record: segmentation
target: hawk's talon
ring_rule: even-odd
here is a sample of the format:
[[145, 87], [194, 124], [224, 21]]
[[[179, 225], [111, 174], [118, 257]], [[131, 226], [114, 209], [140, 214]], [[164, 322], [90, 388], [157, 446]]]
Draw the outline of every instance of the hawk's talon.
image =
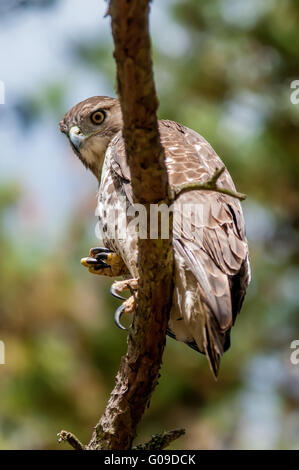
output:
[[135, 307], [135, 297], [133, 294], [132, 296], [125, 300], [121, 306], [117, 308], [117, 309], [114, 315], [114, 320], [116, 324], [119, 328], [123, 330], [127, 330], [120, 322], [121, 318], [123, 314], [124, 313], [128, 314], [133, 312]]
[[81, 259], [81, 264], [86, 267], [91, 268], [97, 271], [98, 270], [100, 269], [111, 268], [111, 266], [103, 261], [99, 259], [88, 257]]
[[109, 256], [108, 257], [108, 253], [99, 253], [95, 255], [95, 258], [98, 260], [108, 260]]
[[106, 253], [111, 253], [111, 250], [105, 247], [95, 247], [90, 249], [89, 254], [92, 257], [96, 257], [97, 254]]
[[[115, 297], [119, 299], [124, 300], [123, 304], [117, 309], [114, 316], [114, 320], [116, 324], [119, 328], [123, 330], [128, 330], [124, 327], [123, 327], [120, 321], [123, 313], [133, 313], [135, 305], [136, 292], [138, 288], [138, 279], [130, 279], [121, 281], [117, 281], [113, 283], [110, 289], [111, 294]], [[121, 292], [125, 290], [130, 290], [132, 295], [126, 299], [120, 295], [120, 291]]]
[[123, 304], [120, 306], [119, 306], [115, 312], [114, 316], [114, 320], [117, 327], [123, 330], [127, 330], [120, 322], [120, 321], [125, 309], [125, 305]]
[[110, 292], [113, 297], [114, 295], [114, 297], [122, 300], [126, 300], [126, 298], [118, 294], [115, 284], [114, 282], [110, 288]]
[[97, 264], [97, 260], [95, 258], [87, 257], [86, 258], [82, 258], [81, 261], [82, 265], [84, 263], [93, 265]]
[[127, 268], [120, 256], [113, 252], [109, 249], [105, 247], [96, 247], [90, 249], [88, 257], [80, 259], [83, 266], [88, 268], [89, 272], [94, 274], [112, 277], [117, 277], [122, 275], [126, 275], [128, 272]]
[[104, 262], [100, 262], [100, 259], [95, 267], [94, 265], [94, 269], [97, 270], [108, 268], [112, 269], [110, 268], [112, 267], [108, 264]]

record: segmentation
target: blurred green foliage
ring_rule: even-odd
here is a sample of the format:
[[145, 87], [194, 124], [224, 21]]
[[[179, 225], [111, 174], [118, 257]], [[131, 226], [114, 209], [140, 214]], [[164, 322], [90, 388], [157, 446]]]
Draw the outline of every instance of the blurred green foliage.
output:
[[[181, 344], [168, 339], [159, 383], [141, 427], [138, 441], [146, 440], [152, 433], [176, 427], [187, 427], [186, 436], [175, 443], [173, 448], [299, 448], [299, 366], [290, 365], [290, 342], [299, 337], [298, 294], [298, 142], [299, 107], [290, 103], [290, 82], [299, 78], [298, 20], [299, 4], [290, 0], [278, 1], [215, 1], [181, 0], [170, 3], [167, 20], [177, 25], [178, 37], [169, 42], [167, 29], [153, 40], [155, 73], [160, 101], [160, 117], [178, 121], [200, 132], [214, 147], [228, 167], [239, 190], [248, 194], [248, 199], [243, 205], [248, 226], [253, 278], [244, 306], [232, 333], [232, 346], [223, 359], [218, 382], [214, 382], [205, 359]], [[107, 401], [121, 357], [126, 349], [126, 336], [114, 327], [112, 315], [118, 303], [109, 296], [109, 280], [93, 278], [79, 266], [79, 260], [96, 241], [88, 229], [95, 201], [77, 201], [63, 239], [47, 254], [17, 249], [5, 223], [8, 214], [16, 214], [22, 190], [13, 184], [0, 187], [0, 339], [5, 342], [7, 365], [0, 365], [0, 448], [57, 448], [56, 433], [62, 429], [70, 430], [86, 442]], [[105, 75], [114, 83], [115, 67], [112, 56], [111, 38], [99, 45], [96, 37], [93, 42], [76, 42], [69, 46], [81, 66]], [[54, 82], [20, 105], [33, 119], [49, 108], [59, 111], [63, 105], [63, 87]]]

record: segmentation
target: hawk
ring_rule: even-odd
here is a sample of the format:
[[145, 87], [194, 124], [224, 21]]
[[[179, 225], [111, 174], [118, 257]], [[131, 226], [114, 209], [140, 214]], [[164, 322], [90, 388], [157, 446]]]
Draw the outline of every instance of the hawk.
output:
[[[173, 227], [174, 283], [173, 297], [167, 334], [206, 355], [213, 373], [217, 376], [221, 356], [230, 347], [230, 331], [241, 308], [250, 278], [250, 266], [243, 214], [239, 200], [231, 196], [210, 190], [193, 190], [179, 194], [174, 203], [174, 211], [183, 212], [185, 205], [192, 205], [199, 208], [195, 221], [190, 219], [183, 229], [175, 222]], [[66, 134], [74, 152], [82, 162], [98, 178], [99, 186], [97, 213], [101, 222], [104, 247], [91, 249], [89, 257], [82, 259], [81, 263], [94, 273], [116, 277], [123, 276], [125, 280], [116, 283], [112, 291], [117, 297], [124, 288], [138, 289], [138, 236], [134, 227], [126, 237], [111, 236], [110, 213], [117, 207], [120, 212], [133, 206], [132, 190], [129, 167], [126, 160], [125, 145], [122, 133], [123, 122], [120, 104], [117, 99], [98, 95], [81, 102], [66, 113], [60, 123], [60, 130]], [[165, 161], [170, 187], [175, 189], [183, 184], [208, 181], [223, 164], [221, 160], [208, 142], [196, 132], [178, 123], [168, 120], [159, 120], [160, 139], [165, 152]], [[219, 186], [234, 191], [235, 187], [229, 172], [225, 168], [218, 180]], [[119, 325], [120, 313], [133, 310], [132, 296], [116, 311], [116, 320]]]

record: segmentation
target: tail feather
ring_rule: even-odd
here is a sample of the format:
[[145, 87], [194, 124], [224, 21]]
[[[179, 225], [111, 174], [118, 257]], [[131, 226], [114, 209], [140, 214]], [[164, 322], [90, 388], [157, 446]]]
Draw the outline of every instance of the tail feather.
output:
[[221, 357], [223, 353], [223, 348], [219, 347], [219, 342], [217, 337], [217, 333], [213, 332], [209, 320], [204, 328], [204, 346], [206, 355], [211, 369], [213, 373], [215, 378], [217, 379], [219, 370], [220, 362]]
[[220, 330], [215, 319], [211, 314], [207, 313], [207, 319], [206, 324], [204, 327], [204, 343], [205, 353], [207, 357], [212, 371], [217, 380], [219, 370], [220, 362], [221, 358], [224, 353], [230, 346], [230, 329], [223, 332]]

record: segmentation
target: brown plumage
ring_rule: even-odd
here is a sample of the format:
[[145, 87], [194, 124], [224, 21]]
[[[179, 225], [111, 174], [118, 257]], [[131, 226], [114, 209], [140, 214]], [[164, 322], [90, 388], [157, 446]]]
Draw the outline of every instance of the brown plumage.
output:
[[[241, 206], [237, 199], [214, 191], [194, 190], [180, 194], [174, 204], [173, 246], [174, 250], [174, 286], [173, 303], [169, 324], [169, 335], [207, 355], [213, 373], [217, 375], [221, 356], [230, 344], [230, 330], [241, 307], [250, 278], [250, 269], [244, 221]], [[137, 236], [134, 230], [129, 230], [126, 238], [110, 237], [109, 214], [117, 205], [122, 212], [133, 203], [129, 168], [126, 161], [124, 141], [121, 133], [122, 123], [121, 112], [118, 100], [105, 97], [93, 97], [77, 105], [68, 112], [60, 123], [61, 130], [68, 135], [74, 151], [99, 180], [98, 212], [103, 230], [104, 245], [119, 254], [125, 263], [132, 277], [138, 277], [137, 254]], [[165, 150], [166, 164], [170, 186], [174, 188], [184, 183], [207, 181], [223, 163], [207, 141], [197, 133], [177, 123], [168, 120], [159, 122], [161, 142]], [[233, 182], [226, 168], [218, 180], [219, 185], [235, 191]], [[106, 117], [100, 125], [93, 124], [90, 119], [94, 112], [102, 109]], [[193, 213], [188, 214], [187, 206], [196, 208], [196, 218]], [[184, 215], [184, 224], [179, 223], [180, 215]]]

